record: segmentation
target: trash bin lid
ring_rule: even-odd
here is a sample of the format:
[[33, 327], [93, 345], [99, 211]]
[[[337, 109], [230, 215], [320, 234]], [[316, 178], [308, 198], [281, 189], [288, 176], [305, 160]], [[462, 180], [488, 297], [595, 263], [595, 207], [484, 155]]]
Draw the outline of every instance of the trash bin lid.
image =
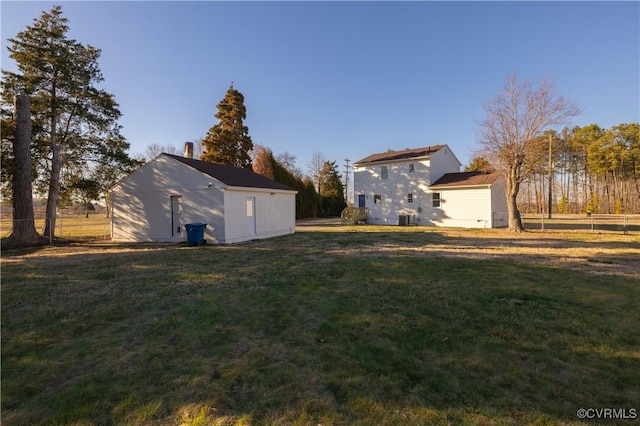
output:
[[208, 225], [205, 223], [189, 223], [184, 225], [185, 227], [185, 229], [193, 229], [200, 228], [204, 228]]

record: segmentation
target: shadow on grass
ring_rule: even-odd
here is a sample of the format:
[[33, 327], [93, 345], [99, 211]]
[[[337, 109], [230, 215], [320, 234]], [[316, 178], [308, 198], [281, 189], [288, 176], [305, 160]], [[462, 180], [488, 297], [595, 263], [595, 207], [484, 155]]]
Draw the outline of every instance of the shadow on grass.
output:
[[490, 261], [457, 257], [429, 256], [408, 249], [363, 256], [362, 252], [381, 241], [389, 247], [410, 248], [425, 244], [450, 245], [456, 242], [439, 234], [386, 234], [306, 233], [237, 246], [184, 247], [175, 245], [114, 248], [89, 246], [65, 253], [43, 253], [3, 265], [2, 348], [3, 370], [3, 424], [96, 423], [137, 423], [202, 424], [220, 421], [260, 424], [348, 424], [519, 423], [576, 421], [575, 412], [579, 407], [633, 407], [640, 389], [639, 324], [631, 319], [640, 309], [638, 280], [621, 277], [616, 280], [503, 256]]

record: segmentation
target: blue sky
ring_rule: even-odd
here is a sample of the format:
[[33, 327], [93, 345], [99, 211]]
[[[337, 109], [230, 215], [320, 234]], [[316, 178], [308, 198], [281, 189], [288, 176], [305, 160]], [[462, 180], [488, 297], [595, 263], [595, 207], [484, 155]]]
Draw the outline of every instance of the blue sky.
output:
[[597, 124], [606, 128], [625, 122], [640, 121], [640, 2], [126, 2], [1, 2], [2, 69], [16, 70], [6, 51], [7, 41], [55, 4], [61, 4], [70, 26], [69, 37], [102, 49], [100, 63], [105, 79], [103, 88], [115, 95], [123, 115], [120, 122], [133, 154], [143, 153], [148, 144], [170, 144], [181, 148], [184, 142], [203, 137], [216, 120], [213, 115], [231, 82], [245, 97], [247, 124], [254, 143], [267, 146], [276, 154], [288, 152], [297, 158], [296, 165], [305, 173], [312, 154], [318, 152], [343, 167], [345, 157], [356, 161], [373, 153], [446, 143], [466, 166], [477, 149], [477, 122], [484, 117], [483, 105], [496, 95], [510, 73], [516, 72], [520, 79], [551, 78], [559, 93], [577, 103], [584, 112], [569, 125]]

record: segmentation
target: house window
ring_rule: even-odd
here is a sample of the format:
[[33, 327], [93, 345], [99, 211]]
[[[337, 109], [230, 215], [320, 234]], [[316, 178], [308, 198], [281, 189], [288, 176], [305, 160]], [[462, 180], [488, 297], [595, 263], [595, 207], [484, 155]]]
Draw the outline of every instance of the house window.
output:
[[407, 196], [407, 202], [409, 203], [413, 203], [413, 194], [411, 193], [410, 192]]
[[410, 163], [409, 166], [409, 172], [412, 173], [415, 171], [414, 163]]
[[386, 180], [384, 179], [388, 179], [388, 166], [382, 166], [381, 169], [381, 179]]
[[441, 200], [440, 196], [441, 194], [437, 192], [433, 192], [435, 193], [432, 193], [432, 206], [437, 208], [441, 207]]
[[381, 195], [377, 194], [375, 194], [374, 197], [374, 204], [381, 204]]

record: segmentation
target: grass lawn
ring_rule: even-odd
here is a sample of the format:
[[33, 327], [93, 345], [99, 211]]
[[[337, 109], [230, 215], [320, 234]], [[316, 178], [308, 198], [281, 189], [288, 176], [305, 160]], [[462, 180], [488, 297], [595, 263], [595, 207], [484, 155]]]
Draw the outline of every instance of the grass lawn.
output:
[[[45, 424], [103, 425], [114, 424], [301, 424], [305, 425], [362, 424], [583, 424], [575, 412], [580, 408], [640, 409], [640, 237], [632, 235], [546, 231], [512, 235], [502, 230], [450, 230], [416, 227], [306, 227], [293, 235], [232, 246], [136, 245], [90, 243], [2, 253], [2, 425]], [[637, 420], [606, 420], [606, 424], [637, 424]]]

